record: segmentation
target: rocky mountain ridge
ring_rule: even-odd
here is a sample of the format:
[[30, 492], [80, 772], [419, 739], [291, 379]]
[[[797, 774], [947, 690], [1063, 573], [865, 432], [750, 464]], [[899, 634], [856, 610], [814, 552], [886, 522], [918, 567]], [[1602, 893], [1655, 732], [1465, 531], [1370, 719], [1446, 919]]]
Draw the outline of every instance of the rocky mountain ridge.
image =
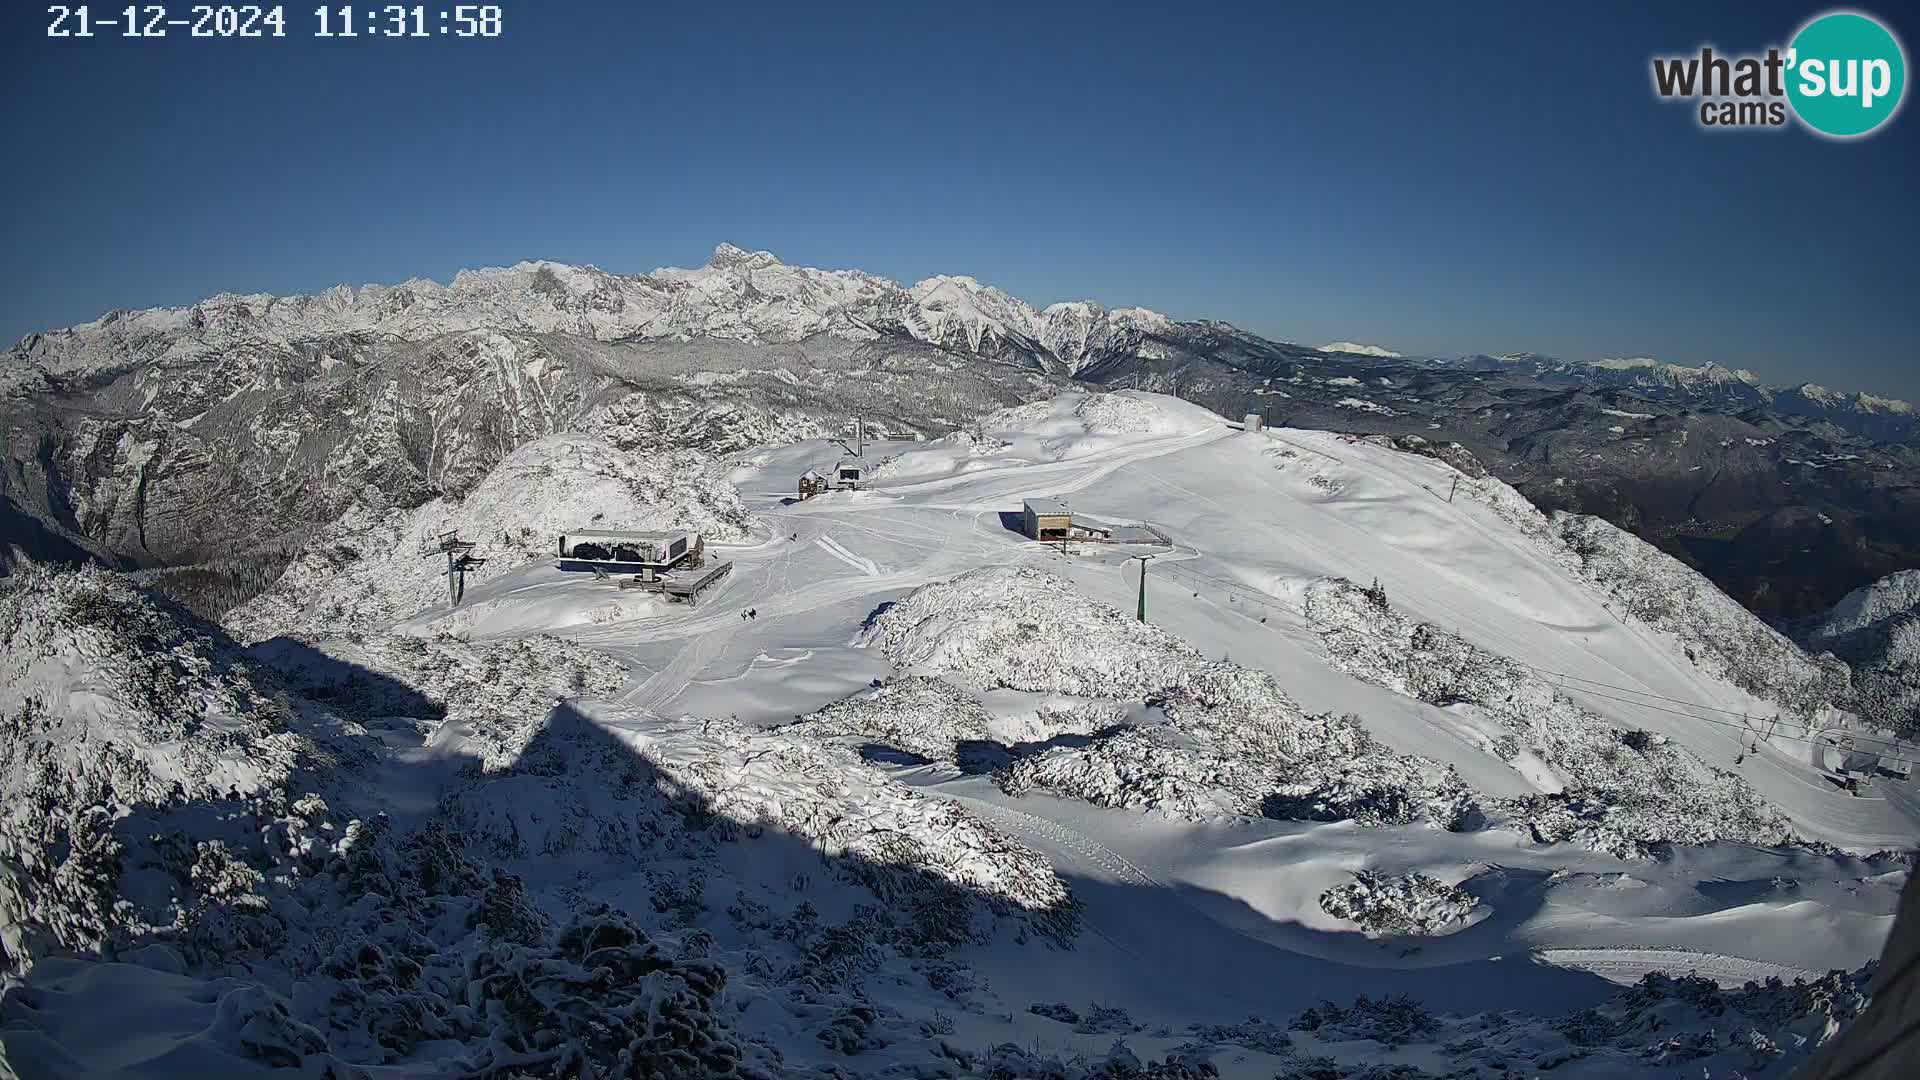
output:
[[[705, 267], [663, 268], [648, 274], [615, 274], [593, 267], [541, 261], [459, 272], [448, 285], [417, 278], [395, 285], [344, 286], [311, 295], [222, 294], [185, 308], [114, 311], [90, 323], [27, 337], [12, 349], [14, 363], [0, 389], [40, 386], [68, 389], [152, 362], [185, 359], [200, 345], [279, 340], [315, 341], [366, 334], [401, 340], [421, 340], [476, 331], [572, 335], [596, 341], [709, 338], [754, 343], [793, 343], [822, 333], [858, 342], [900, 336], [976, 355], [1009, 360], [1052, 373], [1073, 374], [1116, 348], [1131, 348], [1145, 335], [1170, 329], [1173, 321], [1144, 308], [1107, 309], [1093, 302], [1057, 303], [1041, 310], [969, 276], [939, 275], [906, 287], [863, 271], [787, 266], [770, 253], [721, 244]], [[322, 348], [307, 359], [328, 371], [338, 362]]]
[[1532, 352], [1492, 356], [1484, 354], [1434, 362], [1466, 369], [1520, 372], [1553, 384], [1625, 391], [1671, 403], [1774, 410], [1782, 415], [1830, 422], [1865, 438], [1911, 440], [1920, 437], [1920, 417], [1912, 403], [1863, 391], [1841, 392], [1809, 381], [1789, 386], [1768, 384], [1750, 370], [1725, 367], [1712, 361], [1696, 366], [1665, 362], [1648, 357], [1610, 358], [1593, 361], [1569, 361]]
[[892, 431], [938, 435], [1007, 405], [1049, 397], [1071, 383], [1168, 391], [1232, 417], [1259, 411], [1270, 423], [1458, 442], [1542, 507], [1601, 515], [1685, 558], [1754, 610], [1772, 619], [1809, 616], [1861, 584], [1920, 563], [1920, 434], [1902, 403], [1805, 386], [1779, 393], [1741, 372], [1627, 360], [1580, 366], [1530, 354], [1435, 361], [1341, 341], [1321, 349], [1269, 340], [1227, 324], [1081, 302], [1037, 308], [968, 276], [939, 276], [906, 286], [860, 271], [787, 266], [769, 253], [722, 245], [704, 267], [630, 275], [542, 262], [460, 273], [447, 285], [424, 280], [290, 297], [222, 295], [185, 308], [113, 313], [79, 327], [29, 336], [0, 358], [0, 422], [9, 432], [0, 478], [1, 566], [17, 552], [64, 561], [90, 557], [126, 568], [192, 565], [281, 543], [366, 502], [403, 508], [464, 495], [518, 445], [557, 432], [585, 432], [626, 450], [696, 449], [717, 453], [835, 433], [857, 416]]

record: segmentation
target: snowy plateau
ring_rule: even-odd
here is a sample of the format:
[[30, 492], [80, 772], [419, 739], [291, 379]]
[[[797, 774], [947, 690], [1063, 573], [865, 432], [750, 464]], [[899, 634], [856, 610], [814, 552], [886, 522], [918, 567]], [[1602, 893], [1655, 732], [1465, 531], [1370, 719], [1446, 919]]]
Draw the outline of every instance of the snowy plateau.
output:
[[[1541, 511], [1454, 446], [1285, 428], [1247, 430], [1175, 396], [1049, 388], [1037, 401], [982, 392], [943, 436], [870, 439], [866, 485], [795, 499], [795, 480], [846, 455], [817, 418], [753, 428], [754, 441], [685, 451], [625, 437], [619, 424], [487, 433], [501, 452], [447, 458], [473, 474], [408, 505], [348, 496], [258, 593], [209, 621], [116, 571], [20, 563], [0, 588], [0, 1074], [145, 1080], [283, 1075], [339, 1078], [1204, 1078], [1787, 1077], [1865, 1012], [1920, 836], [1920, 798], [1884, 775], [1852, 794], [1837, 781], [1829, 737], [1856, 729], [1860, 677], [1897, 696], [1913, 677], [1915, 580], [1890, 577], [1807, 627], [1771, 628], [1683, 564], [1599, 519]], [[560, 565], [554, 537], [580, 528], [695, 529], [732, 572], [691, 607]], [[1006, 334], [1065, 355], [1153, 316], [996, 306], [967, 278], [916, 285], [898, 314], [929, 338]], [[690, 319], [719, 275], [686, 272], [662, 315], [619, 293], [573, 315], [612, 336], [650, 319]], [[1020, 533], [1022, 501], [1045, 497], [1136, 542], [1039, 544]], [[419, 541], [454, 530], [486, 556], [456, 605]], [[827, 289], [851, 339], [880, 285], [854, 277], [789, 285]], [[356, 304], [403, 305], [398, 292], [312, 301], [348, 333]], [[421, 287], [407, 309], [432, 319], [443, 294]], [[491, 278], [458, 285], [484, 305]]]

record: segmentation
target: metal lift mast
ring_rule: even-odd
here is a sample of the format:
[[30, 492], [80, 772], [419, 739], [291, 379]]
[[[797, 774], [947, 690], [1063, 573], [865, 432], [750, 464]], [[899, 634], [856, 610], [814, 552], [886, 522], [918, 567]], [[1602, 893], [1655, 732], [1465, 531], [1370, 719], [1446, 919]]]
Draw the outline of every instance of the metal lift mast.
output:
[[466, 572], [484, 565], [486, 560], [472, 555], [477, 543], [461, 540], [457, 530], [422, 539], [420, 550], [421, 557], [445, 556], [447, 563], [445, 573], [448, 580], [450, 606], [458, 606], [464, 594], [464, 577]]

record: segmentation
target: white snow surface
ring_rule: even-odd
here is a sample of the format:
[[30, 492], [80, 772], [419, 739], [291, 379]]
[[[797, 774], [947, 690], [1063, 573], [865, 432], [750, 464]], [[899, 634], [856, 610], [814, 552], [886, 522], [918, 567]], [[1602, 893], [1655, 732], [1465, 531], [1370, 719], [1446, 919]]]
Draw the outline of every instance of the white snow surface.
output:
[[[500, 530], [516, 552], [471, 581], [457, 609], [414, 543], [428, 519], [343, 520], [232, 626], [252, 650], [103, 572], [32, 572], [0, 590], [0, 779], [6, 784], [0, 898], [9, 979], [0, 990], [0, 1061], [23, 1076], [167, 1080], [301, 1068], [311, 1075], [604, 1075], [623, 1054], [662, 1075], [792, 1077], [1222, 1075], [1512, 1075], [1495, 1064], [1574, 1077], [1783, 1075], [1860, 1011], [1866, 964], [1884, 941], [1910, 862], [1875, 852], [1920, 838], [1920, 798], [1892, 779], [1856, 797], [1828, 780], [1802, 726], [1821, 720], [1821, 665], [1633, 537], [1539, 512], [1499, 481], [1457, 475], [1444, 461], [1322, 432], [1240, 432], [1185, 402], [1131, 393], [1071, 396], [978, 421], [947, 441], [878, 443], [867, 487], [795, 501], [792, 479], [846, 453], [824, 440], [756, 449], [708, 470], [542, 447], [480, 504], [436, 507], [430, 522]], [[695, 605], [622, 604], [616, 585], [555, 567], [548, 534], [604, 509], [713, 530], [732, 575]], [[1170, 544], [1039, 546], [1017, 533], [1020, 501], [1043, 496], [1108, 523], [1150, 522]], [[1676, 783], [1671, 829], [1622, 849], [1580, 832], [1636, 808], [1594, 778], [1611, 752], [1612, 783]], [[712, 270], [656, 279], [687, 305], [741, 277], [827, 290], [753, 253], [722, 251]], [[945, 310], [1004, 315], [960, 280], [927, 291]], [[1823, 847], [1731, 830], [1732, 805]], [[477, 296], [526, 275], [450, 285]], [[615, 319], [612, 291], [580, 318]], [[1690, 785], [1739, 797], [1693, 804]]]
[[930, 479], [1017, 465], [1064, 462], [1096, 455], [1109, 455], [1151, 437], [1201, 437], [1217, 432], [1221, 418], [1199, 407], [1173, 398], [1131, 391], [1107, 393], [1073, 393], [1001, 410], [949, 435], [882, 458], [870, 475], [879, 480]]

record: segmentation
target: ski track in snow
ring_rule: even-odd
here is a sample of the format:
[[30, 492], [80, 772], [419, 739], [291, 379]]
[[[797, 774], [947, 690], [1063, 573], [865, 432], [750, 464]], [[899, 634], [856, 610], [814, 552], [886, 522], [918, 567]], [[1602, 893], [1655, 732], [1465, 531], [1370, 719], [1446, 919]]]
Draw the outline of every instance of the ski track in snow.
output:
[[1099, 869], [1116, 881], [1143, 888], [1165, 888], [1164, 884], [1109, 847], [1073, 828], [992, 800], [933, 788], [921, 789], [932, 795], [959, 803], [977, 816], [986, 818], [1005, 830], [1043, 850], [1068, 854], [1073, 862]]
[[869, 577], [878, 577], [881, 572], [879, 568], [872, 560], [861, 557], [853, 553], [829, 536], [823, 535], [816, 540], [817, 544], [831, 555]]
[[1549, 963], [1591, 971], [1619, 985], [1632, 985], [1651, 972], [1689, 972], [1711, 979], [1724, 987], [1738, 987], [1749, 981], [1763, 981], [1772, 976], [1789, 983], [1796, 979], [1811, 981], [1822, 973], [1781, 964], [1723, 954], [1657, 947], [1588, 947], [1583, 948], [1550, 948], [1534, 950], [1534, 955]]

